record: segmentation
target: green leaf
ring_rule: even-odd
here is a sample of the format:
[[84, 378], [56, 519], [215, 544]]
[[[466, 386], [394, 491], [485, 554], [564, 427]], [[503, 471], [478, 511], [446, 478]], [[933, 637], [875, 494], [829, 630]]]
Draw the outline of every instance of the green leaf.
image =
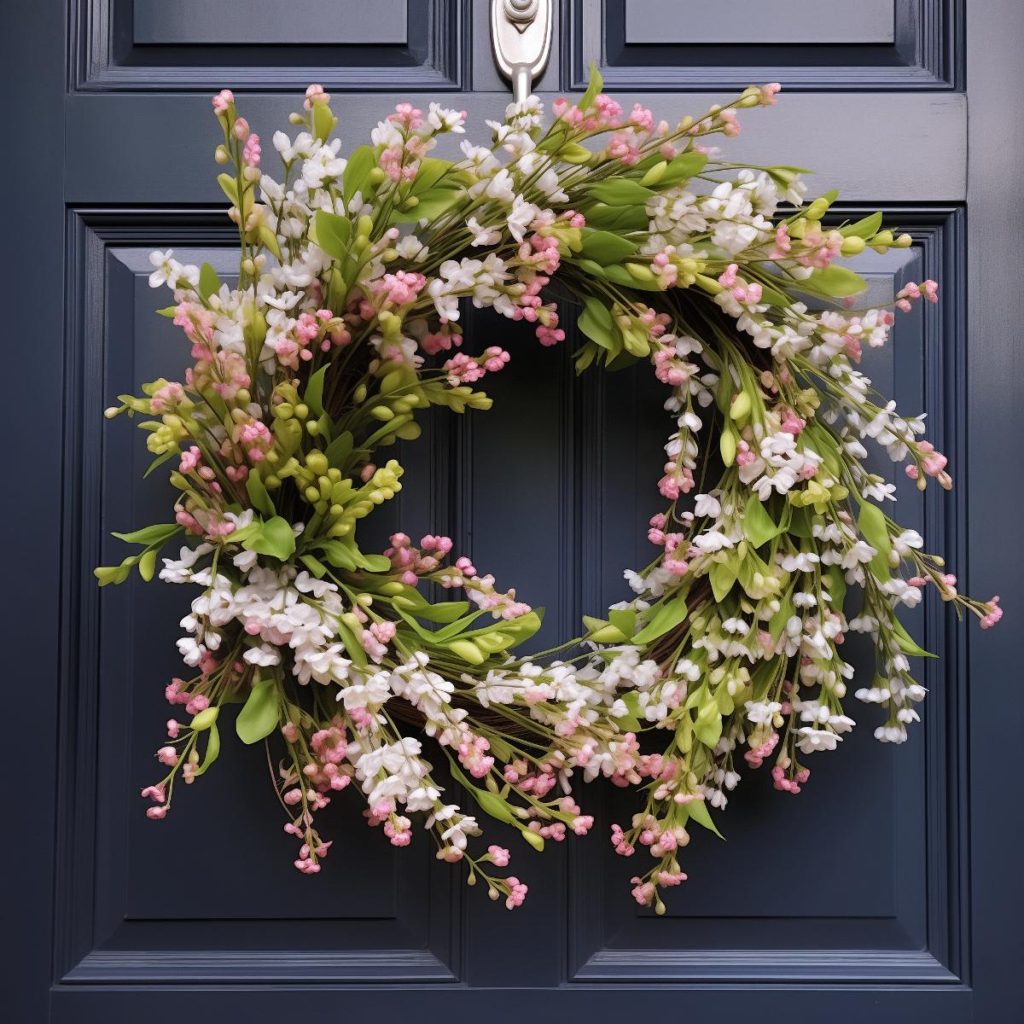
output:
[[936, 658], [937, 655], [922, 648], [916, 643], [899, 620], [894, 616], [892, 620], [892, 627], [897, 643], [902, 651], [909, 656]]
[[633, 637], [633, 644], [640, 645], [648, 643], [664, 635], [684, 620], [688, 612], [685, 590], [680, 590], [664, 600], [658, 607], [653, 617], [643, 629]]
[[315, 136], [322, 142], [326, 142], [338, 122], [337, 118], [333, 114], [329, 105], [325, 103], [318, 103], [313, 105], [312, 119]]
[[449, 649], [461, 659], [469, 664], [476, 665], [482, 664], [487, 658], [472, 640], [459, 639], [451, 642], [447, 645]]
[[712, 564], [709, 576], [715, 600], [719, 603], [723, 601], [733, 587], [738, 575], [738, 566], [734, 566], [732, 558]]
[[803, 284], [811, 290], [833, 297], [848, 297], [864, 291], [867, 287], [867, 283], [862, 277], [846, 267], [833, 264], [826, 268], [815, 270]]
[[619, 629], [626, 637], [631, 637], [636, 631], [637, 610], [634, 608], [610, 608], [608, 611], [609, 622], [615, 627]]
[[374, 573], [382, 573], [389, 572], [392, 568], [391, 560], [387, 556], [380, 554], [364, 554], [359, 552], [357, 556], [357, 562], [364, 570]]
[[707, 163], [708, 158], [707, 154], [692, 150], [680, 154], [670, 161], [666, 170], [658, 183], [659, 186], [671, 185], [688, 179], [699, 173]]
[[151, 548], [143, 553], [139, 559], [137, 568], [142, 579], [147, 582], [151, 581], [155, 573], [157, 553], [156, 549]]
[[314, 225], [317, 245], [334, 259], [343, 260], [348, 256], [352, 226], [350, 219], [322, 210], [318, 210], [315, 217]]
[[614, 207], [644, 205], [657, 194], [652, 190], [645, 187], [630, 179], [613, 179], [604, 182], [600, 182], [588, 188], [588, 195], [592, 198]]
[[716, 746], [721, 738], [723, 725], [722, 717], [715, 703], [702, 705], [694, 725], [694, 734], [701, 743], [712, 749]]
[[92, 572], [97, 579], [100, 587], [112, 584], [117, 585], [124, 582], [128, 577], [132, 568], [138, 561], [138, 556], [129, 556], [117, 566], [96, 567]]
[[839, 612], [843, 609], [847, 592], [847, 586], [842, 569], [837, 565], [831, 565], [826, 576], [826, 588], [831, 599], [831, 606]]
[[502, 621], [499, 626], [503, 632], [511, 634], [516, 644], [521, 643], [533, 636], [541, 627], [543, 619], [543, 608], [536, 608], [526, 614], [511, 620]]
[[586, 110], [590, 108], [598, 95], [602, 92], [604, 84], [603, 79], [596, 62], [591, 62], [589, 70], [589, 80], [587, 88], [580, 101], [579, 106], [581, 110]]
[[277, 726], [279, 719], [278, 692], [277, 681], [272, 677], [254, 684], [247, 699], [236, 720], [236, 733], [243, 743], [251, 745], [267, 737]]
[[772, 520], [756, 493], [751, 495], [745, 506], [742, 519], [743, 533], [754, 547], [759, 547], [775, 537], [781, 532], [781, 528]]
[[418, 196], [431, 189], [445, 178], [452, 169], [453, 165], [450, 161], [437, 158], [428, 157], [421, 160], [418, 172], [412, 186], [412, 194]]
[[143, 479], [148, 478], [148, 476], [163, 464], [178, 456], [180, 454], [177, 450], [172, 450], [161, 455], [154, 459], [147, 468], [143, 475]]
[[221, 284], [219, 277], [214, 269], [207, 261], [201, 265], [199, 279], [199, 293], [204, 301], [208, 300], [210, 296], [219, 291]]
[[339, 621], [336, 626], [338, 636], [342, 641], [350, 658], [359, 668], [365, 668], [368, 663], [366, 652], [353, 632], [343, 622]]
[[361, 145], [354, 150], [349, 157], [342, 179], [344, 200], [347, 208], [348, 204], [357, 192], [361, 192], [370, 173], [377, 164], [377, 157], [375, 149], [368, 145]]
[[441, 624], [451, 623], [464, 616], [470, 607], [468, 601], [454, 601], [435, 604], [427, 604], [423, 607], [415, 609], [412, 614], [421, 619]]
[[626, 288], [638, 291], [658, 292], [662, 290], [657, 280], [647, 281], [636, 280], [623, 266], [612, 265], [605, 268], [606, 277], [614, 283]]
[[762, 283], [762, 302], [775, 307], [788, 307], [792, 301], [782, 292], [770, 285]]
[[436, 187], [425, 191], [417, 197], [418, 201], [417, 205], [406, 210], [395, 210], [390, 219], [392, 223], [398, 223], [418, 221], [422, 219], [431, 220], [439, 217], [457, 203], [465, 198], [465, 193], [460, 189]]
[[239, 206], [237, 183], [236, 179], [232, 176], [226, 173], [222, 173], [217, 176], [218, 183], [229, 200], [235, 207]]
[[207, 732], [207, 744], [204, 758], [202, 763], [198, 769], [194, 772], [194, 777], [198, 777], [204, 774], [217, 759], [220, 752], [220, 737], [219, 730], [215, 722]]
[[715, 825], [704, 800], [694, 800], [685, 805], [685, 809], [688, 813], [690, 820], [694, 821], [720, 838], [724, 840], [724, 837]]
[[578, 320], [577, 325], [581, 333], [602, 348], [613, 352], [621, 349], [621, 342], [617, 345], [617, 332], [610, 314], [600, 301], [592, 297], [587, 297], [585, 308]]
[[313, 412], [318, 417], [324, 415], [323, 398], [325, 379], [329, 364], [326, 364], [313, 374], [310, 378], [303, 396], [303, 401]]
[[252, 507], [267, 517], [276, 517], [276, 509], [263, 481], [258, 473], [251, 471], [246, 480], [246, 488]]
[[157, 315], [167, 318], [173, 318], [177, 313], [177, 306], [173, 305], [165, 307], [156, 310]]
[[792, 600], [792, 591], [789, 590], [779, 609], [772, 617], [769, 623], [768, 630], [774, 641], [778, 641], [782, 635], [788, 621], [795, 613], [796, 610]]
[[793, 536], [803, 539], [811, 539], [813, 536], [813, 523], [812, 514], [807, 508], [793, 508], [789, 524], [787, 528], [788, 532]]
[[112, 536], [124, 542], [149, 546], [150, 545], [161, 544], [182, 531], [182, 527], [177, 524], [156, 524], [128, 533], [113, 532]]
[[620, 235], [607, 231], [584, 228], [582, 232], [582, 251], [583, 255], [603, 266], [618, 263], [635, 253], [639, 247], [638, 244]]
[[865, 500], [861, 505], [857, 522], [859, 531], [865, 540], [877, 553], [868, 565], [874, 575], [884, 581], [890, 578], [889, 556], [891, 551], [891, 540], [885, 515], [879, 507]]
[[853, 236], [868, 239], [877, 233], [882, 223], [882, 212], [876, 212], [862, 219], [840, 228], [841, 234], [845, 237]]
[[249, 550], [285, 561], [295, 552], [295, 535], [289, 523], [279, 515], [258, 526], [254, 534], [244, 542], [243, 546]]
[[601, 203], [588, 208], [586, 216], [589, 227], [621, 232], [646, 230], [649, 224], [649, 220], [646, 213], [645, 206], [613, 206]]
[[340, 468], [353, 450], [354, 436], [348, 431], [343, 431], [335, 437], [327, 447], [324, 453], [331, 467]]
[[328, 563], [337, 568], [353, 572], [357, 567], [355, 553], [350, 546], [338, 540], [329, 540], [320, 543], [315, 547], [321, 552]]

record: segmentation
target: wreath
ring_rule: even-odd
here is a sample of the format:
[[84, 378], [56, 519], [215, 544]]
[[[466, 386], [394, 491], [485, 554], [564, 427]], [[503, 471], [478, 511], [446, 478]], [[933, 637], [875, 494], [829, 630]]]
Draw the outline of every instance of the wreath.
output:
[[[854, 724], [845, 709], [853, 670], [842, 655], [847, 633], [872, 637], [878, 672], [856, 684], [855, 698], [878, 707], [878, 740], [901, 743], [924, 695], [909, 660], [923, 654], [896, 614], [919, 603], [927, 587], [990, 627], [1002, 616], [997, 597], [983, 603], [961, 595], [942, 561], [884, 510], [896, 488], [864, 467], [868, 445], [880, 445], [918, 485], [952, 486], [944, 456], [923, 438], [924, 418], [901, 416], [857, 368], [863, 347], [884, 345], [895, 312], [852, 306], [865, 281], [838, 260], [912, 245], [872, 217], [826, 227], [834, 192], [805, 203], [799, 167], [735, 165], [707, 145], [713, 135], [738, 135], [740, 110], [775, 103], [779, 85], [752, 87], [700, 117], [670, 123], [605, 96], [596, 70], [582, 98], [555, 100], [547, 126], [537, 97], [510, 105], [486, 147], [463, 141], [457, 163], [430, 155], [442, 134], [463, 134], [465, 114], [431, 103], [425, 112], [403, 102], [345, 159], [327, 93], [313, 84], [291, 122], [298, 134], [272, 136], [284, 170], [275, 179], [262, 170], [262, 145], [226, 89], [212, 99], [224, 139], [214, 154], [241, 248], [237, 284], [222, 283], [211, 266], [182, 266], [170, 251], [152, 253], [151, 285], [171, 288], [175, 302], [161, 312], [186, 334], [193, 362], [182, 381], [156, 379], [106, 413], [139, 416], [155, 466], [167, 465], [175, 496], [173, 521], [114, 536], [139, 548], [118, 565], [95, 570], [101, 586], [138, 575], [198, 588], [177, 647], [189, 672], [166, 685], [166, 699], [188, 718], [171, 717], [158, 757], [163, 777], [142, 790], [151, 819], [166, 817], [177, 787], [205, 775], [220, 754], [225, 705], [239, 705], [233, 729], [244, 744], [272, 743], [274, 782], [302, 872], [318, 873], [331, 845], [316, 824], [335, 793], [353, 787], [365, 796], [365, 817], [397, 847], [410, 844], [414, 816], [421, 815], [442, 860], [467, 864], [467, 878], [511, 908], [523, 903], [528, 886], [504, 869], [510, 851], [476, 841], [483, 817], [507, 824], [534, 848], [592, 828], [572, 782], [603, 777], [637, 790], [636, 815], [611, 829], [614, 849], [626, 857], [645, 846], [632, 895], [663, 913], [660, 890], [686, 880], [678, 857], [694, 825], [717, 832], [710, 810], [724, 807], [743, 770], [769, 764], [775, 788], [795, 795], [808, 780], [810, 754], [835, 749]], [[646, 362], [664, 385], [670, 430], [659, 488], [665, 508], [650, 521], [651, 563], [624, 573], [634, 596], [585, 621], [581, 635], [540, 656], [512, 653], [536, 633], [542, 616], [442, 536], [394, 534], [382, 554], [359, 547], [359, 525], [402, 488], [402, 467], [385, 449], [420, 436], [419, 417], [434, 405], [462, 414], [491, 406], [478, 383], [510, 360], [503, 348], [464, 345], [459, 312], [466, 302], [533, 325], [542, 346], [563, 342], [557, 295], [579, 301], [577, 371]], [[937, 299], [934, 281], [901, 288], [896, 308]], [[186, 541], [157, 568], [161, 548]]]

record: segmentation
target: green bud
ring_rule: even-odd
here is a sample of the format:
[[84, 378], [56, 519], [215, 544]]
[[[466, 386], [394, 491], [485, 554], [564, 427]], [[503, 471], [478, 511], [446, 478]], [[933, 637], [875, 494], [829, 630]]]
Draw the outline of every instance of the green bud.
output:
[[738, 393], [731, 402], [730, 409], [730, 415], [731, 419], [738, 422], [743, 420], [750, 414], [752, 406], [750, 396], [745, 390]]
[[854, 256], [859, 254], [864, 251], [866, 244], [865, 240], [858, 236], [848, 236], [843, 239], [841, 250], [842, 256]]
[[625, 269], [635, 280], [647, 282], [653, 282], [655, 278], [653, 271], [646, 265], [630, 262], [624, 264]]
[[306, 457], [306, 465], [310, 471], [319, 477], [323, 476], [327, 473], [329, 466], [326, 456], [321, 451], [315, 451], [309, 453]]
[[650, 186], [658, 183], [667, 171], [668, 163], [666, 160], [662, 160], [652, 166], [641, 179], [640, 184], [643, 186]]
[[810, 204], [805, 211], [805, 215], [808, 220], [816, 221], [820, 221], [830, 207], [828, 200], [823, 197], [819, 197]]
[[720, 436], [720, 451], [723, 462], [727, 468], [732, 466], [735, 460], [737, 449], [737, 441], [736, 436], [730, 427], [725, 427]]
[[193, 717], [191, 724], [191, 728], [197, 732], [207, 730], [213, 726], [217, 720], [220, 708], [214, 705], [203, 710]]
[[536, 832], [528, 828], [521, 828], [523, 837], [529, 845], [539, 852], [544, 849], [544, 839]]

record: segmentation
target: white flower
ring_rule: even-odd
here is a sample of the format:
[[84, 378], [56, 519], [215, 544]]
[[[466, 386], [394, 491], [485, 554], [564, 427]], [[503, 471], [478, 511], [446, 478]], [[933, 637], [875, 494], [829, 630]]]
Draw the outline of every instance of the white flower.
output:
[[798, 730], [798, 745], [801, 751], [806, 754], [822, 751], [831, 751], [836, 749], [837, 745], [841, 741], [841, 737], [826, 729], [817, 729], [813, 727], [803, 727]]
[[490, 198], [498, 200], [505, 203], [512, 204], [516, 197], [513, 181], [508, 169], [502, 168], [488, 183], [485, 190], [485, 195]]
[[719, 530], [710, 530], [694, 538], [692, 543], [694, 547], [703, 552], [715, 552], [723, 549], [732, 547], [733, 543], [724, 533]]
[[470, 217], [467, 222], [466, 226], [473, 236], [472, 246], [491, 246], [496, 244], [502, 239], [501, 231], [497, 228], [486, 228], [480, 225], [476, 217]]
[[281, 659], [279, 651], [275, 648], [267, 644], [262, 644], [257, 647], [251, 647], [243, 654], [243, 658], [247, 663], [262, 667], [272, 666], [280, 664]]
[[426, 259], [430, 249], [422, 243], [415, 235], [407, 235], [396, 244], [395, 248], [399, 255], [403, 259], [415, 262], [421, 262]]
[[756, 725], [766, 725], [772, 723], [775, 714], [781, 712], [781, 703], [773, 701], [762, 701], [758, 702], [746, 701], [745, 706], [748, 720]]
[[708, 494], [698, 494], [695, 499], [694, 514], [699, 517], [708, 517], [716, 520], [721, 515], [721, 506], [718, 499]]
[[517, 242], [522, 242], [526, 232], [539, 213], [538, 208], [532, 204], [525, 201], [521, 195], [517, 195], [513, 202], [512, 208], [507, 217], [507, 223], [510, 232]]
[[428, 109], [427, 122], [436, 132], [445, 132], [464, 133], [465, 113], [442, 107], [437, 102], [431, 102]]

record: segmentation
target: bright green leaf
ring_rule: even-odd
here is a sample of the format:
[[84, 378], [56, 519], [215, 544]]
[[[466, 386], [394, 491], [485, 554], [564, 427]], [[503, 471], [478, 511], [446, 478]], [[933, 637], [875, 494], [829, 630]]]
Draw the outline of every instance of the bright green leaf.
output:
[[690, 820], [694, 821], [713, 833], [720, 838], [724, 839], [724, 837], [715, 825], [704, 800], [694, 800], [686, 804], [685, 808], [688, 813]]
[[720, 603], [725, 599], [736, 581], [739, 567], [734, 565], [731, 559], [713, 563], [709, 575], [715, 600]]
[[291, 557], [295, 550], [295, 535], [289, 523], [279, 515], [260, 525], [252, 536], [244, 542], [244, 546], [249, 550], [285, 561]]
[[685, 591], [680, 590], [665, 599], [658, 605], [654, 615], [643, 629], [633, 637], [633, 644], [640, 645], [648, 643], [666, 634], [685, 619], [688, 612], [688, 608]]
[[317, 417], [322, 416], [325, 411], [323, 405], [323, 395], [325, 383], [325, 377], [330, 364], [326, 364], [311, 375], [303, 396], [303, 401], [313, 412]]
[[619, 263], [636, 252], [639, 247], [637, 243], [618, 234], [606, 231], [584, 228], [582, 232], [582, 252], [584, 256], [595, 261], [602, 266]]
[[142, 554], [139, 559], [137, 568], [142, 579], [147, 582], [151, 581], [155, 573], [157, 553], [156, 549], [149, 549]]
[[602, 92], [604, 83], [596, 62], [591, 62], [588, 86], [581, 99], [579, 104], [580, 110], [588, 110], [592, 105], [597, 96]]
[[853, 236], [868, 239], [877, 233], [882, 223], [882, 212], [877, 212], [839, 229], [844, 238]]
[[148, 545], [162, 544], [183, 530], [178, 524], [156, 524], [128, 533], [113, 532], [111, 536], [128, 543]]
[[665, 173], [658, 183], [661, 187], [687, 180], [700, 172], [706, 164], [708, 159], [707, 154], [692, 150], [680, 154], [670, 161]]
[[236, 733], [244, 744], [251, 745], [267, 737], [275, 728], [279, 721], [278, 687], [276, 679], [270, 678], [254, 683], [247, 700], [236, 720]]
[[745, 505], [742, 521], [742, 527], [745, 535], [752, 545], [759, 547], [779, 534], [781, 529], [771, 518], [757, 494], [752, 494]]
[[207, 744], [204, 758], [201, 765], [194, 773], [194, 777], [198, 777], [204, 774], [217, 759], [219, 755], [221, 746], [219, 730], [216, 724], [213, 724], [207, 732]]
[[862, 277], [846, 267], [833, 264], [825, 268], [816, 270], [803, 283], [810, 290], [837, 298], [848, 297], [864, 291], [867, 287], [867, 283]]
[[412, 194], [418, 196], [439, 184], [449, 173], [454, 165], [449, 161], [432, 157], [428, 157], [421, 160], [417, 174], [412, 187]]
[[199, 279], [199, 294], [205, 302], [212, 295], [219, 291], [221, 284], [219, 277], [214, 269], [207, 261], [201, 265]]
[[362, 191], [370, 173], [377, 164], [377, 158], [375, 149], [368, 145], [360, 145], [349, 156], [343, 176], [343, 194], [346, 207], [355, 194]]
[[322, 210], [318, 210], [314, 220], [315, 227], [316, 243], [320, 248], [334, 259], [343, 260], [348, 256], [352, 226], [350, 219]]
[[656, 195], [655, 191], [640, 185], [635, 181], [620, 178], [597, 183], [588, 189], [588, 195], [592, 198], [614, 207], [639, 205], [643, 206]]
[[263, 481], [259, 474], [255, 472], [250, 472], [246, 480], [246, 489], [253, 508], [267, 517], [275, 517], [276, 509]]

